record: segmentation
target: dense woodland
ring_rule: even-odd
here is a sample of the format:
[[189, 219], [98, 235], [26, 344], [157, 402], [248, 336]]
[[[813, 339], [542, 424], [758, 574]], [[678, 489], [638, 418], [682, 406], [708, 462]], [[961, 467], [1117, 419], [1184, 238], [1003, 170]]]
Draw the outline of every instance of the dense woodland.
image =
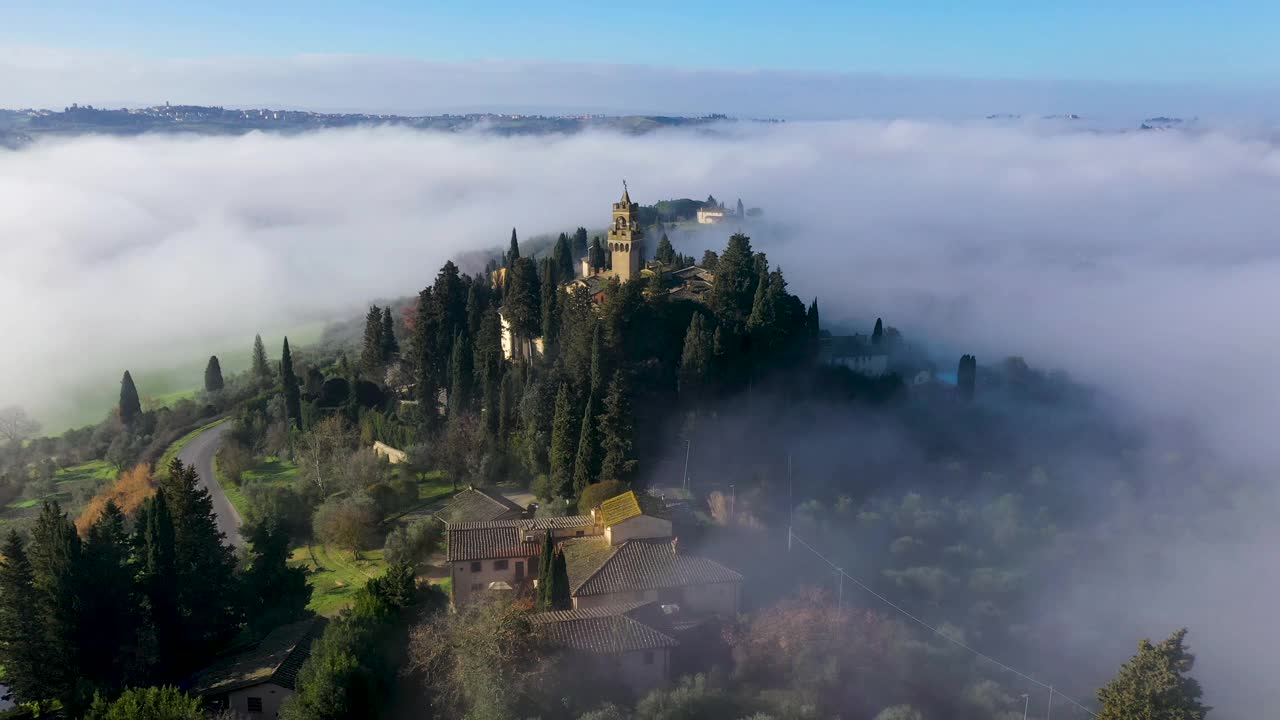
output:
[[[1059, 373], [1042, 373], [1016, 358], [981, 366], [968, 354], [955, 365], [956, 385], [904, 383], [929, 362], [900, 332], [877, 321], [867, 339], [890, 356], [892, 372], [876, 378], [819, 363], [820, 307], [791, 293], [783, 273], [741, 233], [700, 261], [716, 278], [706, 303], [668, 299], [654, 282], [610, 283], [601, 302], [561, 288], [580, 258], [599, 248], [582, 229], [560, 235], [540, 259], [524, 254], [514, 229], [506, 252], [475, 277], [448, 261], [417, 297], [370, 308], [353, 341], [295, 353], [286, 340], [275, 362], [258, 339], [250, 371], [225, 378], [211, 357], [201, 402], [144, 413], [127, 372], [116, 412], [99, 426], [39, 440], [25, 418], [0, 448], [3, 487], [15, 497], [41, 478], [46, 461], [107, 458], [122, 476], [78, 523], [48, 502], [30, 528], [10, 531], [0, 569], [0, 654], [7, 684], [18, 699], [100, 717], [144, 717], [109, 711], [125, 688], [181, 684], [217, 653], [251, 642], [276, 625], [303, 616], [311, 590], [287, 558], [292, 543], [315, 536], [355, 553], [384, 545], [389, 566], [327, 627], [303, 670], [285, 717], [658, 718], [1016, 718], [1027, 687], [835, 579], [822, 559], [787, 542], [791, 530], [847, 571], [963, 640], [1021, 665], [1047, 636], [1035, 613], [1048, 574], [1068, 573], [1097, 548], [1099, 522], [1077, 508], [1104, 483], [1119, 496], [1143, 498], [1150, 440], [1111, 416], [1105, 400]], [[442, 595], [414, 578], [441, 538], [428, 522], [387, 531], [384, 519], [416, 505], [421, 476], [441, 470], [454, 488], [468, 484], [528, 487], [539, 499], [539, 515], [573, 513], [630, 487], [658, 489], [689, 501], [681, 537], [746, 575], [745, 612], [707, 637], [675, 686], [638, 699], [544, 645], [526, 615], [562, 601], [552, 595], [448, 614]], [[1097, 696], [1102, 718], [1203, 718], [1182, 633], [1148, 645]], [[207, 493], [180, 461], [149, 471], [173, 436], [224, 413], [233, 424], [218, 454], [219, 479], [244, 492], [246, 553], [220, 544]], [[286, 458], [300, 470], [291, 486], [257, 484], [243, 478], [266, 457]], [[124, 694], [116, 703], [172, 703], [175, 717], [195, 717], [183, 693]], [[1082, 700], [1106, 678], [1056, 663], [1067, 689]], [[393, 469], [370, 448], [375, 440], [405, 450], [410, 461]], [[674, 267], [690, 264], [656, 231], [658, 259]], [[1189, 458], [1162, 471], [1191, 477], [1203, 469]], [[516, 356], [504, 359], [501, 340], [504, 319], [511, 328]], [[544, 562], [545, 587], [556, 588], [553, 557]]]

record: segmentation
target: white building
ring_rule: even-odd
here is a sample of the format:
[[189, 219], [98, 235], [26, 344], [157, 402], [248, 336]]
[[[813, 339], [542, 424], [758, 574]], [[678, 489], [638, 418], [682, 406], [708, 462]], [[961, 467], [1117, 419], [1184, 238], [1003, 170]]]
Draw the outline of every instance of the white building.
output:
[[313, 618], [276, 628], [251, 649], [222, 658], [197, 675], [192, 690], [193, 694], [203, 697], [209, 709], [228, 709], [239, 719], [276, 718], [283, 701], [294, 694], [298, 672], [309, 655], [310, 646], [323, 630], [325, 621], [321, 618]]

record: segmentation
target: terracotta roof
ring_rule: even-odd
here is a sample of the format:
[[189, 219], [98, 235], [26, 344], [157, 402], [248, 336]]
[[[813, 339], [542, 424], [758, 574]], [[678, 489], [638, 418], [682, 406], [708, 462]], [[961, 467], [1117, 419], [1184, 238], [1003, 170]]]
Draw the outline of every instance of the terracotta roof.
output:
[[596, 523], [591, 517], [579, 515], [575, 516], [553, 517], [527, 519], [516, 521], [522, 529], [528, 529], [544, 531], [550, 529], [570, 529], [591, 527]]
[[643, 590], [742, 581], [740, 574], [708, 558], [679, 554], [669, 539], [635, 539], [612, 547], [605, 538], [597, 536], [566, 540], [563, 545], [572, 595], [581, 597]]
[[448, 561], [469, 561], [487, 559], [534, 557], [541, 551], [541, 536], [532, 542], [524, 542], [524, 533], [513, 523], [502, 522], [482, 524], [484, 526], [465, 529], [457, 529], [451, 526], [448, 535]]
[[546, 638], [556, 645], [577, 651], [607, 654], [674, 647], [678, 645], [677, 640], [661, 630], [661, 610], [652, 603], [633, 603], [592, 608], [539, 613], [532, 615], [530, 620], [541, 628]]
[[488, 521], [518, 517], [525, 509], [500, 494], [491, 494], [478, 489], [469, 487], [456, 495], [446, 506], [436, 513], [436, 517], [448, 524], [467, 522]]
[[310, 644], [322, 633], [325, 623], [324, 618], [311, 618], [306, 620], [279, 627], [269, 633], [254, 647], [239, 653], [221, 658], [197, 675], [191, 692], [198, 695], [213, 695], [225, 693], [241, 688], [269, 682], [291, 690], [295, 688], [298, 672], [309, 655]]

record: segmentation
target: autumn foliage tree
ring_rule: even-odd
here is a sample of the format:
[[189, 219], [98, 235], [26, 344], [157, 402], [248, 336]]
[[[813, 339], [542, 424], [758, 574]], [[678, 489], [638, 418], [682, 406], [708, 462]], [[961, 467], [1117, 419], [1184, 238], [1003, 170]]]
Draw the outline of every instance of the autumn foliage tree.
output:
[[75, 522], [76, 529], [83, 537], [102, 514], [108, 503], [114, 503], [124, 515], [132, 517], [147, 499], [154, 494], [156, 486], [151, 465], [147, 463], [141, 463], [124, 472], [110, 485], [92, 498]]

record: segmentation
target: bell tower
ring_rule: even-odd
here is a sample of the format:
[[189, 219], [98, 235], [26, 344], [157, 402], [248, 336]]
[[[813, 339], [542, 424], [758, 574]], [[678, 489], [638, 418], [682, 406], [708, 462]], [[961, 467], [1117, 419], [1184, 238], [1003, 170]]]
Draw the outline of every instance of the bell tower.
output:
[[612, 265], [611, 274], [623, 281], [640, 278], [641, 268], [641, 244], [644, 236], [635, 218], [637, 207], [631, 200], [624, 180], [624, 192], [620, 201], [613, 204], [612, 223], [608, 235], [608, 248], [611, 253]]

